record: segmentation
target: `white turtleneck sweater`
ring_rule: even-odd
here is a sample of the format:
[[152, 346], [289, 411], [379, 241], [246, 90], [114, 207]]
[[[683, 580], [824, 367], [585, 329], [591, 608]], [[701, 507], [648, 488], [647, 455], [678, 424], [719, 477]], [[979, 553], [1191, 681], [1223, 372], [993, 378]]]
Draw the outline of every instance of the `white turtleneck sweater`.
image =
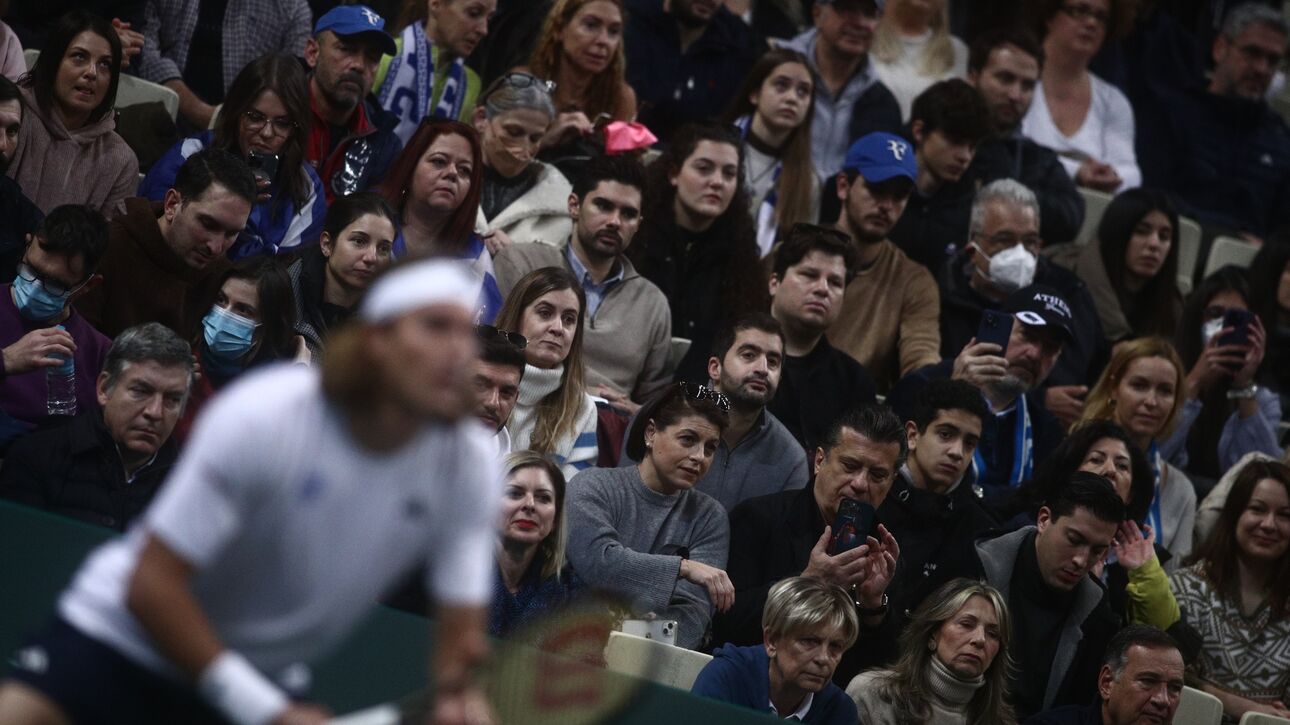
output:
[[[967, 708], [977, 691], [984, 683], [984, 677], [971, 680], [964, 680], [953, 673], [936, 658], [932, 656], [928, 676], [928, 689], [932, 696], [926, 701], [931, 710], [924, 722], [928, 725], [968, 725]], [[866, 725], [898, 725], [893, 704], [881, 696], [882, 687], [892, 674], [890, 670], [871, 670], [856, 676], [845, 690], [856, 703], [860, 722]]]
[[[559, 389], [563, 372], [563, 366], [549, 369], [542, 369], [526, 364], [516, 402], [506, 427], [511, 437], [511, 451], [528, 450], [536, 422], [537, 405], [545, 398]], [[560, 465], [567, 479], [584, 469], [595, 465], [599, 452], [597, 442], [597, 409], [593, 399], [584, 394], [573, 433], [562, 437], [550, 453]]]

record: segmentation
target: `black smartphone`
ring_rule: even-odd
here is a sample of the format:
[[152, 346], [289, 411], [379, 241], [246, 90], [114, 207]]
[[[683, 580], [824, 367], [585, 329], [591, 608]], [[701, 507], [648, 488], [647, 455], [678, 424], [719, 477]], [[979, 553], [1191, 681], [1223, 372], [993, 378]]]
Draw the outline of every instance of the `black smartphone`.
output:
[[988, 309], [983, 311], [976, 339], [977, 343], [988, 342], [1001, 346], [1002, 350], [997, 354], [1001, 356], [1006, 352], [1014, 322], [1013, 316], [1009, 313]]
[[276, 178], [276, 174], [278, 169], [279, 159], [278, 155], [264, 154], [253, 150], [248, 155], [248, 164], [257, 179], [263, 179], [271, 183]]
[[870, 534], [873, 527], [876, 512], [873, 506], [850, 498], [843, 498], [840, 505], [832, 527], [832, 537], [828, 550], [829, 555], [834, 556], [862, 545]]
[[1234, 308], [1226, 310], [1223, 319], [1223, 328], [1232, 328], [1232, 331], [1221, 336], [1218, 341], [1218, 345], [1238, 345], [1243, 346], [1249, 344], [1249, 328], [1253, 321], [1254, 314], [1244, 309]]

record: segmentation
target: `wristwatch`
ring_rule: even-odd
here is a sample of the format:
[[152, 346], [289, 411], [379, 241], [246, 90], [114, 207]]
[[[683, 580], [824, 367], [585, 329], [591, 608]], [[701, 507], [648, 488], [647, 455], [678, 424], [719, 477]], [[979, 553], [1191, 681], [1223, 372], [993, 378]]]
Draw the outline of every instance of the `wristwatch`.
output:
[[884, 616], [888, 612], [889, 596], [884, 592], [882, 596], [880, 606], [875, 608], [864, 608], [859, 601], [853, 599], [856, 609], [857, 615], [862, 618]]
[[1255, 398], [1259, 390], [1259, 386], [1255, 384], [1250, 384], [1249, 386], [1242, 388], [1230, 390], [1226, 393], [1227, 400], [1246, 400]]

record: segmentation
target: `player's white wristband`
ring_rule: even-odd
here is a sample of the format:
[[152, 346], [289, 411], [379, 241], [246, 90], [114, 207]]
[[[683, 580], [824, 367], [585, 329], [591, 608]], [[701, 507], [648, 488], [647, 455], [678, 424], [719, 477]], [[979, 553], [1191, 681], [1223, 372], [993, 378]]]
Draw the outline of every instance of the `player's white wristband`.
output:
[[262, 725], [270, 722], [289, 706], [289, 700], [283, 692], [253, 667], [242, 655], [230, 650], [225, 650], [203, 671], [198, 681], [198, 688], [201, 695], [225, 716], [238, 725]]

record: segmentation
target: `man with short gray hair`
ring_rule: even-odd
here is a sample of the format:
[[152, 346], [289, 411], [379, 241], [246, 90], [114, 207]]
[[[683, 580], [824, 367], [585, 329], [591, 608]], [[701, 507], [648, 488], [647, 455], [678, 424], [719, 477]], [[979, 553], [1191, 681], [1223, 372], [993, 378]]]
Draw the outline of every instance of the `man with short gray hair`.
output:
[[1036, 715], [1025, 721], [1027, 725], [1132, 725], [1143, 722], [1171, 724], [1178, 708], [1184, 683], [1184, 660], [1178, 645], [1171, 636], [1153, 626], [1137, 624], [1124, 627], [1109, 642], [1098, 677], [1099, 700], [1089, 705], [1067, 706]]
[[97, 380], [97, 398], [102, 410], [87, 410], [60, 427], [43, 429], [15, 442], [0, 468], [0, 496], [67, 516], [122, 530], [149, 504], [177, 457], [177, 446], [170, 437], [186, 403], [193, 372], [193, 358], [190, 345], [175, 333], [157, 322], [126, 329], [112, 344]]
[[1069, 424], [1079, 417], [1087, 389], [1098, 377], [1110, 352], [1091, 295], [1078, 276], [1037, 254], [1044, 243], [1040, 233], [1040, 205], [1032, 190], [1014, 179], [998, 179], [980, 190], [973, 202], [966, 246], [947, 262], [939, 274], [941, 355], [943, 359], [955, 359], [974, 340], [985, 310], [999, 310], [1008, 296], [1035, 283], [1055, 290], [1070, 308], [1072, 334], [1050, 376], [1046, 396], [1047, 408], [1062, 421]]
[[1210, 50], [1215, 66], [1207, 86], [1198, 85], [1163, 97], [1160, 102], [1139, 104], [1138, 158], [1144, 174], [1144, 186], [1168, 190], [1178, 204], [1179, 213], [1199, 220], [1211, 234], [1230, 233], [1261, 240], [1290, 220], [1290, 128], [1266, 100], [1273, 77], [1285, 56], [1290, 27], [1280, 11], [1259, 3], [1247, 3], [1230, 10]]

